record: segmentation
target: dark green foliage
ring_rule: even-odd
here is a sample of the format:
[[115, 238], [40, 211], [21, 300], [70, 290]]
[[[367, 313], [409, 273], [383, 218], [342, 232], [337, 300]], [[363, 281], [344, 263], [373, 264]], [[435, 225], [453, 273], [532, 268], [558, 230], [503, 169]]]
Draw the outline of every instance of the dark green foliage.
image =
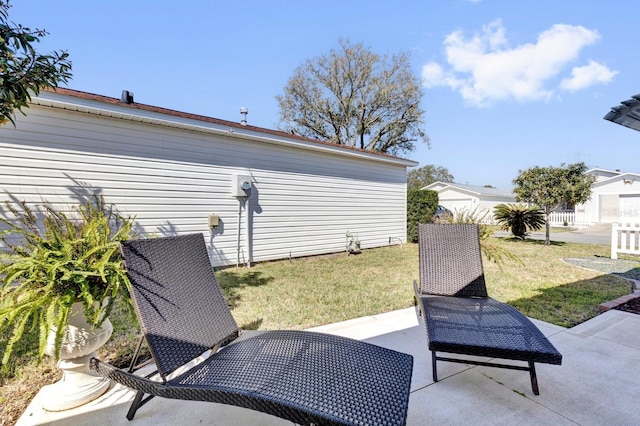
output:
[[523, 239], [527, 236], [529, 231], [541, 230], [545, 223], [544, 211], [536, 207], [529, 207], [525, 205], [511, 204], [500, 204], [494, 207], [494, 217], [500, 226], [502, 230], [511, 231], [515, 237]]
[[22, 201], [16, 206], [6, 202], [8, 215], [0, 221], [6, 228], [0, 232], [0, 244], [9, 250], [0, 250], [0, 333], [3, 350], [2, 366], [5, 371], [15, 344], [36, 330], [39, 335], [39, 357], [44, 354], [49, 330], [56, 330], [55, 353], [59, 355], [60, 345], [65, 331], [72, 305], [76, 302], [82, 302], [88, 322], [99, 327], [111, 310], [116, 296], [120, 294], [130, 303], [129, 282], [123, 268], [119, 251], [119, 242], [130, 238], [134, 219], [122, 217], [98, 195], [77, 206], [75, 214], [70, 214], [57, 210], [46, 204], [33, 207]]
[[20, 25], [16, 25], [8, 21], [8, 10], [10, 6], [8, 1], [0, 1], [0, 124], [10, 121], [15, 124], [12, 113], [16, 110], [22, 112], [22, 108], [27, 108], [32, 93], [37, 95], [42, 88], [56, 88], [60, 82], [65, 83], [71, 78], [71, 63], [68, 59], [68, 53], [64, 51], [47, 54], [39, 54], [31, 44], [39, 42], [39, 38], [47, 34], [45, 30], [31, 29]]
[[427, 190], [407, 190], [407, 238], [409, 242], [418, 243], [418, 225], [421, 223], [427, 223], [432, 221], [432, 217], [436, 210], [438, 203], [438, 192]]

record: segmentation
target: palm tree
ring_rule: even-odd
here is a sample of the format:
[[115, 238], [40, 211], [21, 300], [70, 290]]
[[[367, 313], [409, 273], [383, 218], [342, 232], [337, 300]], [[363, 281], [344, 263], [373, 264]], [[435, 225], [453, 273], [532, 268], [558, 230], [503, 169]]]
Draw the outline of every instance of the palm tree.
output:
[[545, 223], [544, 211], [537, 207], [529, 207], [525, 205], [517, 204], [500, 204], [494, 207], [494, 217], [503, 230], [507, 231], [511, 230], [512, 234], [518, 238], [523, 239], [527, 236], [529, 231], [541, 230]]

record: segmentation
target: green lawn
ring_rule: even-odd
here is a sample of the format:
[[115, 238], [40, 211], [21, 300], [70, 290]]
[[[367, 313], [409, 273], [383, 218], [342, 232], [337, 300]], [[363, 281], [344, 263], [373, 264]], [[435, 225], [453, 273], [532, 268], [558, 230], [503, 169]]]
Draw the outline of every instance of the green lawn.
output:
[[[343, 254], [264, 263], [249, 269], [225, 269], [216, 273], [235, 317], [241, 327], [252, 329], [305, 328], [413, 306], [412, 280], [418, 279], [418, 250], [416, 244], [407, 244], [402, 247], [396, 246], [363, 251], [360, 255], [347, 256]], [[608, 256], [608, 246], [561, 243], [544, 246], [542, 242], [529, 240], [495, 239], [496, 243], [518, 256], [523, 263], [507, 262], [501, 267], [485, 260], [485, 270], [489, 294], [499, 300], [512, 304], [529, 316], [566, 327], [570, 327], [597, 315], [596, 305], [630, 292], [630, 283], [620, 278], [584, 269], [563, 262], [562, 258], [569, 257]]]

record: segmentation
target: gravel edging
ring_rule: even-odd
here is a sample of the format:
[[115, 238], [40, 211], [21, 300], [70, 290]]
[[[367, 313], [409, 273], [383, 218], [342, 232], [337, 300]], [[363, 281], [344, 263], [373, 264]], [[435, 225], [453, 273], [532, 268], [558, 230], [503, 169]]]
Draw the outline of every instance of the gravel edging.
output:
[[640, 261], [635, 261], [619, 259], [613, 259], [602, 257], [592, 256], [594, 257], [580, 258], [564, 258], [563, 260], [568, 263], [576, 266], [580, 266], [589, 269], [598, 271], [603, 273], [619, 275], [621, 277], [635, 281], [640, 281]]

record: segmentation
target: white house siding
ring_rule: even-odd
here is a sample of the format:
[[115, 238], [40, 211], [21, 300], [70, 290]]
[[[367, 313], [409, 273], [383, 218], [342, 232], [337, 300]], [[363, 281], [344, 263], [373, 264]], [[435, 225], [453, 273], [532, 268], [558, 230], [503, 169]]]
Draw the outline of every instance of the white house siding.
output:
[[451, 211], [461, 211], [465, 210], [470, 211], [474, 206], [478, 205], [479, 200], [478, 197], [463, 193], [451, 188], [441, 190], [438, 195], [439, 203]]
[[[213, 265], [224, 265], [344, 251], [347, 231], [357, 234], [363, 248], [383, 246], [392, 241], [406, 241], [406, 167], [413, 165], [411, 161], [343, 149], [327, 148], [311, 142], [289, 143], [281, 137], [270, 135], [262, 140], [254, 140], [259, 130], [230, 128], [228, 133], [194, 129], [174, 128], [162, 120], [192, 122], [182, 118], [167, 117], [146, 111], [131, 111], [146, 118], [136, 121], [106, 117], [123, 108], [106, 106], [110, 112], [102, 114], [99, 104], [81, 100], [74, 103], [88, 103], [87, 112], [76, 112], [77, 106], [65, 106], [66, 97], [46, 93], [46, 98], [55, 99], [57, 108], [33, 105], [25, 118], [18, 115], [16, 129], [7, 124], [0, 129], [0, 199], [39, 201], [45, 200], [59, 207], [67, 206], [83, 194], [99, 192], [122, 213], [134, 215], [143, 232], [148, 234], [173, 235], [202, 232], [209, 244]], [[238, 174], [251, 176], [252, 188], [247, 209], [239, 210], [247, 205], [231, 195], [232, 180]], [[206, 217], [212, 213], [220, 215], [220, 226], [210, 234]], [[161, 124], [148, 124], [155, 116]]]
[[481, 199], [478, 206], [477, 215], [482, 218], [485, 222], [494, 223], [494, 210], [497, 205], [502, 204], [508, 204], [515, 203], [515, 201], [512, 197], [511, 199], [496, 197], [488, 197]]
[[628, 173], [598, 181], [593, 185], [591, 199], [582, 205], [576, 206], [576, 218], [579, 219], [583, 215], [585, 223], [611, 222], [640, 222], [640, 175]]

